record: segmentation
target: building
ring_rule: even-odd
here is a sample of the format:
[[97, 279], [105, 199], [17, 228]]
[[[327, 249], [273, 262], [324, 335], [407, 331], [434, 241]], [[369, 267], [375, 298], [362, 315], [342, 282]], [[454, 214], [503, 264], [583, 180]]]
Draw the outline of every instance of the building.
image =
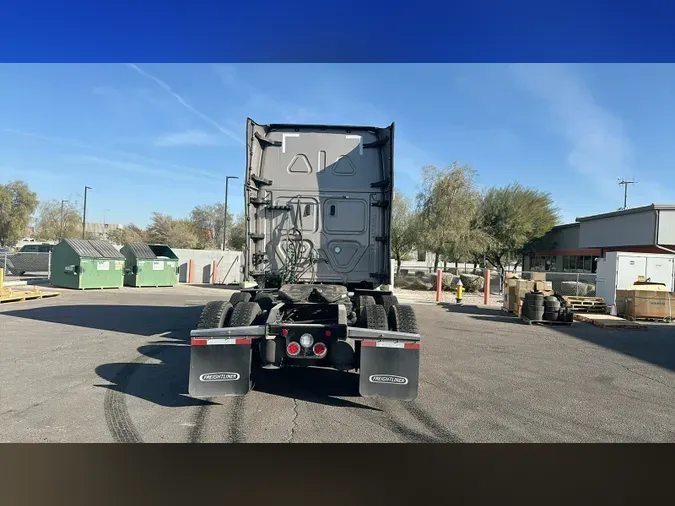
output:
[[125, 227], [121, 224], [105, 223], [93, 223], [87, 222], [85, 225], [85, 232], [94, 236], [91, 238], [101, 239], [105, 239], [108, 231], [115, 229], [120, 229]]
[[597, 259], [604, 257], [605, 253], [615, 251], [646, 253], [675, 254], [675, 204], [652, 204], [651, 205], [579, 218], [574, 223], [556, 226], [544, 236], [528, 245], [523, 260], [523, 271], [542, 271], [596, 273]]

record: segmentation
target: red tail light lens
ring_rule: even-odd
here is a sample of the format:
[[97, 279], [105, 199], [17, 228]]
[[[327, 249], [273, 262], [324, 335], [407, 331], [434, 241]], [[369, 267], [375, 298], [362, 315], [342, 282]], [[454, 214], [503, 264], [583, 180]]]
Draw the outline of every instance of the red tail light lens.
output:
[[325, 333], [326, 337], [331, 337], [332, 333], [330, 330], [326, 330]]
[[326, 355], [327, 349], [327, 347], [322, 343], [317, 343], [313, 346], [313, 350], [314, 354], [320, 358]]
[[285, 328], [281, 330], [281, 335], [285, 337], [288, 336], [289, 331], [287, 331], [289, 330]]
[[301, 349], [300, 345], [299, 344], [295, 342], [290, 342], [287, 347], [287, 351], [288, 355], [292, 356], [296, 356], [300, 353]]

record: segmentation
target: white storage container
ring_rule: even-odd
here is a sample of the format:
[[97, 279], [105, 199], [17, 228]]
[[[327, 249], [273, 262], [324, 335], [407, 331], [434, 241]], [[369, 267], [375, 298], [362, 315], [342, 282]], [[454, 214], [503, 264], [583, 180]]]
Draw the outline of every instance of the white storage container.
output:
[[596, 293], [597, 297], [603, 297], [609, 307], [615, 302], [617, 289], [627, 289], [642, 276], [651, 282], [664, 283], [669, 291], [675, 291], [675, 255], [663, 254], [655, 254], [624, 252], [607, 252], [604, 258], [598, 258], [596, 280]]

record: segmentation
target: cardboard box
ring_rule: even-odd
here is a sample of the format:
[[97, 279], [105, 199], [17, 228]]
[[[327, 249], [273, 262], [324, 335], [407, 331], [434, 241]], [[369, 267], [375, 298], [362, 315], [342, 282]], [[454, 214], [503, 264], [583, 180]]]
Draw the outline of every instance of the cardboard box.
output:
[[546, 272], [531, 272], [530, 275], [530, 280], [533, 281], [546, 281]]
[[534, 290], [540, 292], [551, 291], [553, 290], [552, 281], [545, 281], [537, 280], [536, 282], [535, 280], [535, 285]]
[[[675, 293], [666, 291], [652, 291], [639, 289], [641, 290], [620, 290], [628, 293], [622, 294], [623, 306], [626, 317], [633, 318], [669, 319], [675, 316]], [[619, 305], [617, 303], [617, 314]], [[617, 290], [617, 297], [619, 295]]]
[[525, 298], [525, 294], [533, 291], [535, 282], [530, 280], [525, 280], [518, 279], [514, 280], [508, 280], [514, 284], [509, 284], [508, 288], [509, 296], [508, 295], [509, 303], [509, 309], [514, 312], [518, 312], [518, 306], [521, 300]]
[[616, 290], [616, 295], [615, 302], [617, 311], [617, 315], [622, 316], [627, 315], [626, 302], [627, 299], [633, 297], [635, 293], [650, 292], [668, 292], [668, 291], [665, 285], [661, 283], [651, 283], [638, 281], [631, 286], [630, 288], [621, 290]]

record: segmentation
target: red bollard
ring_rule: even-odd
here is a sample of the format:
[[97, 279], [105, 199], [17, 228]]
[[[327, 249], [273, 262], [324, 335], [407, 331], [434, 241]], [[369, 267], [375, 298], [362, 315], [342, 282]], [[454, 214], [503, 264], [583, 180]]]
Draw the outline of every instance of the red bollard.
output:
[[188, 274], [187, 279], [189, 284], [193, 284], [193, 271], [194, 263], [192, 259], [189, 259], [188, 264]]
[[212, 265], [212, 284], [216, 284], [216, 262], [217, 261], [213, 260]]
[[441, 300], [442, 286], [442, 276], [443, 272], [442, 269], [438, 269], [437, 272], [437, 281], [436, 298], [436, 302], [440, 302]]
[[490, 271], [489, 269], [485, 269], [484, 274], [484, 304], [487, 305], [490, 303]]

